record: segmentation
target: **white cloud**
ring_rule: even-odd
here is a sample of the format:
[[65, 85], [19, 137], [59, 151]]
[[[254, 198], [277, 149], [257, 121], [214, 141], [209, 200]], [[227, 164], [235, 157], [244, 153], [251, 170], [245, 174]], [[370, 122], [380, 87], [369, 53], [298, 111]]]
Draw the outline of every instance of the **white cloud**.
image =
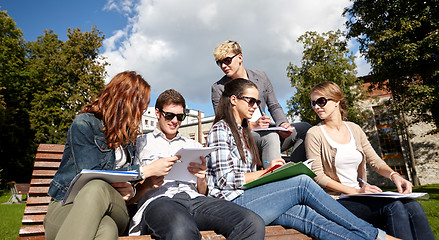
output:
[[116, 47], [118, 47], [117, 44], [122, 38], [126, 37], [126, 32], [122, 30], [117, 30], [114, 34], [114, 35], [104, 40], [104, 47], [107, 52], [117, 51]]
[[294, 93], [286, 76], [286, 68], [290, 62], [298, 65], [302, 56], [302, 46], [296, 42], [298, 37], [308, 31], [326, 32], [330, 30], [345, 29], [344, 23], [346, 19], [341, 16], [344, 8], [350, 4], [348, 0], [313, 0], [309, 1], [289, 0], [228, 0], [216, 1], [194, 0], [177, 1], [167, 0], [141, 0], [130, 6], [126, 1], [109, 0], [106, 8], [130, 13], [129, 25], [106, 40], [103, 54], [111, 65], [106, 69], [111, 77], [123, 70], [137, 70], [152, 85], [153, 93], [157, 94], [168, 88], [174, 88], [182, 93], [189, 103], [189, 107], [203, 110], [209, 115], [213, 114], [210, 102], [210, 86], [224, 75], [215, 64], [212, 53], [217, 44], [229, 39], [238, 41], [243, 48], [244, 64], [246, 68], [264, 70], [271, 79], [280, 103], [285, 107], [285, 100]]
[[104, 6], [104, 10], [114, 10], [125, 15], [130, 15], [128, 14], [132, 13], [133, 3], [134, 5], [133, 1], [129, 0], [108, 0], [107, 4]]

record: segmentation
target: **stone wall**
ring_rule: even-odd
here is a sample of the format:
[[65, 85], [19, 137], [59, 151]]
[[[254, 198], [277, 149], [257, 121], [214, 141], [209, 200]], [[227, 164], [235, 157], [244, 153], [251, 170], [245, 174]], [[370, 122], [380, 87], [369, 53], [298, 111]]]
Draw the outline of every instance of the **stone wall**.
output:
[[415, 158], [415, 169], [417, 173], [419, 181], [421, 185], [439, 183], [439, 134], [427, 134], [434, 128], [430, 125], [426, 124], [416, 124], [408, 128], [411, 135], [411, 140], [414, 154]]
[[[433, 129], [433, 126], [423, 123], [417, 124], [408, 127], [409, 138], [412, 145], [415, 165], [414, 170], [421, 185], [439, 183], [439, 134], [429, 134], [427, 133]], [[362, 126], [368, 137], [371, 144], [377, 153], [381, 156], [381, 148], [379, 144], [378, 133], [376, 129], [375, 122], [373, 115], [372, 107], [383, 103], [387, 98], [383, 98], [379, 100], [372, 100], [364, 101], [361, 106], [366, 110], [370, 112], [370, 118], [366, 119], [363, 126]], [[368, 182], [380, 186], [395, 186], [392, 182], [376, 173], [368, 166]], [[406, 140], [408, 135], [402, 136], [400, 134], [400, 140], [402, 147], [404, 157], [409, 175], [412, 170], [410, 167], [410, 153]], [[410, 175], [409, 180], [413, 182]]]

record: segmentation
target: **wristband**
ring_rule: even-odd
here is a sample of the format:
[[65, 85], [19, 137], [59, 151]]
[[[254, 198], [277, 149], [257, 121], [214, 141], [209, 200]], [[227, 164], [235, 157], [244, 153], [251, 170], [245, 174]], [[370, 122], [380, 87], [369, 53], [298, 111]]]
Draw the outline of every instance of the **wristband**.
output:
[[142, 166], [139, 166], [139, 174], [140, 176], [144, 181], [145, 177], [145, 176]]
[[133, 198], [136, 194], [136, 187], [134, 186], [132, 186], [134, 191], [134, 194], [130, 197]]
[[398, 174], [398, 175], [400, 174], [394, 171], [393, 171], [389, 174], [389, 178], [392, 182], [393, 181], [392, 178], [392, 177], [394, 174]]

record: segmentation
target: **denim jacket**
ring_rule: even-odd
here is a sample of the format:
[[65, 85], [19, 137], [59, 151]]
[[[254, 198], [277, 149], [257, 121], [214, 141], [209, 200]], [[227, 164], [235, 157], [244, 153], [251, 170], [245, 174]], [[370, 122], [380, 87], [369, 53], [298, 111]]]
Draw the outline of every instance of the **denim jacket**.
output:
[[[101, 170], [115, 170], [115, 153], [114, 149], [108, 147], [105, 136], [102, 130], [104, 122], [97, 118], [91, 113], [82, 113], [76, 117], [68, 131], [64, 152], [59, 168], [51, 182], [48, 194], [55, 200], [62, 200], [68, 188], [71, 181], [82, 169]], [[131, 164], [134, 159], [134, 147], [128, 144], [127, 148]], [[132, 165], [117, 170], [126, 171], [132, 170], [139, 171], [138, 165]]]

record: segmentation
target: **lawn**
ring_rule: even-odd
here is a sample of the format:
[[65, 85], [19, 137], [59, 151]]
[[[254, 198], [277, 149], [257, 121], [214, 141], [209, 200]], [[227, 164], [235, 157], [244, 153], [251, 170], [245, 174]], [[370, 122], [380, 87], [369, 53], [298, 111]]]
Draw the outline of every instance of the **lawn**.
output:
[[[14, 203], [16, 204], [0, 204], [0, 240], [17, 240], [19, 230], [21, 226], [21, 221], [24, 211], [25, 205], [24, 203], [20, 204]], [[11, 196], [11, 192], [8, 190], [0, 190], [0, 203], [4, 203], [8, 201], [9, 197]]]
[[[0, 204], [0, 240], [13, 240], [17, 239], [19, 230], [21, 226], [21, 220], [23, 215], [25, 204]], [[425, 200], [418, 200], [423, 207], [429, 220], [430, 225], [432, 229], [436, 239], [439, 239], [439, 184], [434, 184], [430, 185], [421, 186], [413, 188], [415, 192], [428, 192], [431, 199]], [[0, 190], [0, 203], [7, 202], [11, 194], [10, 190]]]
[[421, 192], [428, 192], [430, 196], [430, 199], [426, 200], [419, 200], [420, 204], [422, 205], [427, 216], [431, 227], [433, 231], [434, 235], [436, 239], [439, 239], [439, 184], [431, 184], [433, 185], [429, 185], [419, 186], [414, 188], [414, 191]]

